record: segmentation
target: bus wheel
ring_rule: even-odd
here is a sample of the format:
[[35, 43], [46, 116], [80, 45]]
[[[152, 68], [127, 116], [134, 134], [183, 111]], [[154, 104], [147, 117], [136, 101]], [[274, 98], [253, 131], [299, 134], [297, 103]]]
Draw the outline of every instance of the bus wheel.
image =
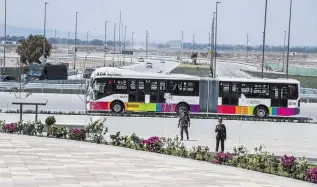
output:
[[114, 101], [111, 105], [111, 111], [117, 113], [121, 113], [123, 111], [124, 107], [122, 102], [118, 101]]
[[268, 109], [264, 106], [257, 106], [255, 110], [255, 116], [259, 118], [263, 118], [267, 117], [268, 113]]
[[185, 103], [181, 103], [177, 105], [176, 108], [176, 113], [179, 114], [181, 113], [181, 111], [187, 110], [189, 113], [188, 109], [189, 111], [189, 108], [187, 104]]

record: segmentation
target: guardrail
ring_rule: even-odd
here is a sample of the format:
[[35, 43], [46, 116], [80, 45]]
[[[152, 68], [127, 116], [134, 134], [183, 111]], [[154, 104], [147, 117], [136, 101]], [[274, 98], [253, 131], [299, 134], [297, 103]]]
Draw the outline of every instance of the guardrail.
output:
[[9, 82], [0, 82], [0, 90], [6, 90], [15, 89], [13, 88], [19, 89], [20, 87], [23, 89], [59, 89], [78, 90], [82, 90], [85, 88], [85, 84], [54, 84], [36, 83], [26, 83], [28, 84], [19, 83], [13, 82], [15, 83]]
[[[44, 81], [39, 80], [35, 80], [31, 82], [23, 83], [21, 83], [21, 88], [25, 90], [26, 89], [47, 89], [68, 90], [76, 90], [81, 91], [85, 90], [86, 86], [86, 80], [84, 79], [76, 79], [74, 80], [42, 80]], [[300, 88], [300, 93], [302, 98], [317, 98], [317, 89], [309, 88]], [[20, 83], [18, 82], [0, 82], [0, 91], [7, 91], [14, 88], [19, 89], [20, 87]]]

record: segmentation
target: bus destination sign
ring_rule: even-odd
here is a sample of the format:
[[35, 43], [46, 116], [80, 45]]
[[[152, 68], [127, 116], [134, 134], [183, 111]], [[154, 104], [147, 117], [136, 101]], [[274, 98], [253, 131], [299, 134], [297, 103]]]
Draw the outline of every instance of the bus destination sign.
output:
[[97, 72], [96, 75], [99, 76], [123, 76], [121, 74], [117, 73], [113, 73], [101, 72]]

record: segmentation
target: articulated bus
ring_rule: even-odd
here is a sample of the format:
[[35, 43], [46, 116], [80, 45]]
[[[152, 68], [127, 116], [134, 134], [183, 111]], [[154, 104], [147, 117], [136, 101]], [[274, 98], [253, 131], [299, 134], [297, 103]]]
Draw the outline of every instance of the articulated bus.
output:
[[88, 88], [87, 107], [89, 111], [111, 111], [116, 113], [120, 113], [125, 111], [144, 112], [156, 112], [165, 113], [178, 112], [182, 109], [186, 109], [193, 113], [213, 113], [239, 115], [253, 115], [260, 118], [264, 118], [268, 116], [292, 116], [300, 113], [300, 85], [299, 81], [289, 79], [225, 78], [204, 78], [196, 76], [177, 74], [143, 73], [124, 69], [109, 67], [97, 69], [92, 73]]

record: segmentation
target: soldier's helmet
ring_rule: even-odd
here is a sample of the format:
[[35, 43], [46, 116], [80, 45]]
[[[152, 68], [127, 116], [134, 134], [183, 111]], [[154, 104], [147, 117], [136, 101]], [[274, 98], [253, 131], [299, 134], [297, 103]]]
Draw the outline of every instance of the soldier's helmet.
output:
[[219, 116], [218, 121], [218, 122], [222, 122], [223, 121], [221, 116], [220, 118]]

